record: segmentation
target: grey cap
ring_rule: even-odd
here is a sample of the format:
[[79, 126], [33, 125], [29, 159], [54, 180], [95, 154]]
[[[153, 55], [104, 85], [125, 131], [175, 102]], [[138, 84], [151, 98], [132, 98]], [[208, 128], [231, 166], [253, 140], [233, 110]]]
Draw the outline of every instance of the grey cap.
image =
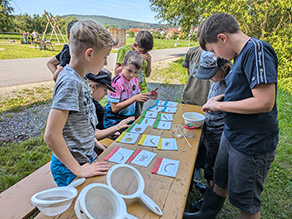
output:
[[224, 59], [218, 58], [218, 60], [213, 52], [203, 51], [200, 57], [200, 65], [196, 74], [195, 75], [196, 78], [203, 79], [211, 79], [215, 75], [219, 68], [228, 62], [229, 61]]

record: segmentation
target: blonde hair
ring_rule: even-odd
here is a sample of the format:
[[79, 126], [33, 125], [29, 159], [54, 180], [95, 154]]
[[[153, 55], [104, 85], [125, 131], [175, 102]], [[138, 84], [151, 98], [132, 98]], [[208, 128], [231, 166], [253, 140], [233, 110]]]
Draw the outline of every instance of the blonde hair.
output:
[[75, 23], [72, 27], [70, 31], [70, 38], [69, 42], [70, 54], [73, 55], [77, 56], [88, 48], [92, 48], [97, 50], [101, 50], [105, 48], [112, 47], [115, 43], [112, 38], [109, 32], [101, 25], [91, 20], [82, 20], [84, 21], [79, 21]]

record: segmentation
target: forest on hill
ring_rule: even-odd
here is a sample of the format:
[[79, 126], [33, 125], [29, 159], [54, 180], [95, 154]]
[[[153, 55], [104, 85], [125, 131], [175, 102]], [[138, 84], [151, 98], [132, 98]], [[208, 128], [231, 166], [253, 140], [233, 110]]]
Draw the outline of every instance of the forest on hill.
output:
[[132, 28], [136, 28], [149, 29], [154, 28], [152, 29], [160, 28], [165, 29], [172, 26], [165, 24], [158, 24], [141, 22], [123, 19], [116, 18], [104, 16], [94, 15], [81, 15], [73, 14], [70, 14], [61, 16], [62, 18], [71, 17], [75, 17], [79, 20], [86, 20], [88, 19], [93, 20], [103, 25], [108, 26], [114, 26], [112, 27], [127, 29]]

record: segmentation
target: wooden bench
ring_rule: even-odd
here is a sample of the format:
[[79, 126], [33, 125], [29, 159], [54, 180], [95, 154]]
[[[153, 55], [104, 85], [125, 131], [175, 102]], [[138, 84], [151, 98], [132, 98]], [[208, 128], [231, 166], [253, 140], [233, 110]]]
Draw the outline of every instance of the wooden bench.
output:
[[[10, 219], [11, 218], [27, 218], [37, 211], [37, 208], [31, 204], [31, 199], [32, 195], [40, 191], [55, 187], [57, 186], [52, 176], [50, 169], [50, 162], [49, 162], [17, 183], [0, 194], [0, 218]], [[100, 141], [104, 145], [108, 146], [114, 141], [107, 138]]]

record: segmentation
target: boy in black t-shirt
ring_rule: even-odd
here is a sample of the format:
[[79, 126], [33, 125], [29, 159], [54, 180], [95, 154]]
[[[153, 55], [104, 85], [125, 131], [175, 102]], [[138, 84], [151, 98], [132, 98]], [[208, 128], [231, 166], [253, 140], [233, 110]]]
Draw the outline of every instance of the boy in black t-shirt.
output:
[[[56, 81], [59, 74], [66, 65], [69, 64], [71, 58], [68, 44], [65, 44], [61, 52], [54, 57], [53, 57], [48, 61], [47, 66], [52, 73], [53, 75], [53, 80]], [[78, 20], [73, 20], [67, 25], [67, 29], [68, 39], [70, 38], [70, 31], [72, 27], [77, 21]]]
[[206, 193], [202, 208], [198, 213], [193, 213], [183, 218], [215, 218], [221, 208], [228, 193], [229, 201], [241, 210], [241, 218], [260, 218], [261, 196], [265, 179], [272, 162], [275, 156], [279, 133], [276, 102], [278, 61], [274, 50], [268, 43], [249, 36], [240, 31], [239, 26], [235, 18], [228, 14], [214, 14], [203, 22], [199, 28], [197, 34], [200, 45], [204, 50], [214, 52], [217, 58], [235, 59], [230, 72], [225, 79], [227, 87], [224, 94], [211, 98], [203, 107], [204, 112], [224, 111], [224, 128], [214, 168], [214, 188], [209, 188]]

